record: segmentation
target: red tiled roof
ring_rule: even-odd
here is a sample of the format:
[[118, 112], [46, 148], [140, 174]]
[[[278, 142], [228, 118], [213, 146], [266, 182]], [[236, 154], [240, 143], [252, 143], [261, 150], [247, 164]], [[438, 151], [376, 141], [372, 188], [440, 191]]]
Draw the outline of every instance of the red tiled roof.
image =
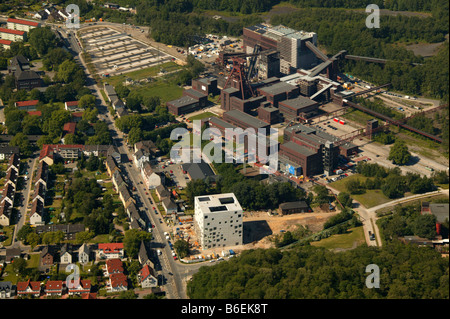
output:
[[106, 262], [106, 264], [107, 270], [109, 274], [121, 272], [121, 274], [124, 270], [122, 261], [119, 259], [108, 259]]
[[105, 253], [116, 253], [123, 249], [123, 243], [102, 243], [98, 244], [98, 249], [103, 251]]
[[27, 111], [28, 115], [33, 116], [41, 116], [42, 114], [42, 112], [40, 111], [28, 111], [28, 113]]
[[0, 44], [7, 45], [11, 45], [12, 41], [3, 39], [0, 39]]
[[82, 117], [84, 113], [85, 112], [73, 112], [72, 115], [72, 117]]
[[127, 276], [122, 273], [115, 273], [110, 275], [111, 287], [114, 288], [119, 286], [123, 286], [127, 287], [128, 285], [127, 280]]
[[80, 284], [79, 287], [73, 288], [69, 288], [69, 292], [78, 292], [85, 293], [90, 291], [91, 287], [91, 281], [89, 280], [80, 280]]
[[40, 282], [34, 281], [33, 282], [29, 279], [28, 281], [24, 282], [18, 282], [17, 285], [17, 291], [18, 293], [23, 292], [25, 292], [28, 287], [30, 287], [34, 293], [40, 291]]
[[20, 101], [16, 102], [16, 107], [30, 106], [34, 106], [38, 104], [39, 102], [39, 100], [29, 100], [27, 101]]
[[67, 106], [78, 106], [78, 101], [67, 101], [69, 102], [65, 102]]
[[4, 28], [0, 28], [0, 33], [7, 33], [19, 35], [24, 35], [25, 32], [24, 31], [14, 30]]
[[31, 21], [24, 20], [12, 18], [8, 18], [7, 21], [8, 22], [10, 22], [20, 24], [32, 26], [38, 27], [39, 23]]
[[62, 290], [63, 286], [63, 281], [48, 281], [46, 284], [45, 289], [48, 290]]
[[82, 299], [97, 299], [96, 296], [97, 298], [97, 293], [85, 293], [83, 294], [82, 295]]
[[51, 158], [53, 158], [53, 145], [45, 144], [42, 149], [40, 153], [39, 159], [41, 159], [47, 156]]
[[141, 281], [143, 281], [150, 275], [154, 276], [154, 274], [152, 270], [148, 264], [147, 264], [140, 270], [139, 274], [141, 278]]
[[69, 123], [65, 123], [63, 127], [63, 131], [67, 133], [68, 134], [74, 134], [75, 132], [76, 127], [76, 123], [74, 122], [67, 122]]

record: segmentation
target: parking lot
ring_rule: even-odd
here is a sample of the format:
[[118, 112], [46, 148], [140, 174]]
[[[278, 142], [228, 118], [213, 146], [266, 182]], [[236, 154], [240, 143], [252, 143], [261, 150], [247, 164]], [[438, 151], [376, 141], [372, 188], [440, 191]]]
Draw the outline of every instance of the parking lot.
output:
[[88, 52], [97, 71], [100, 76], [111, 76], [134, 71], [154, 66], [160, 63], [164, 63], [174, 59], [173, 57], [129, 36], [127, 33], [123, 33], [105, 26], [99, 26], [86, 30], [82, 30], [80, 36], [82, 40], [83, 48]]

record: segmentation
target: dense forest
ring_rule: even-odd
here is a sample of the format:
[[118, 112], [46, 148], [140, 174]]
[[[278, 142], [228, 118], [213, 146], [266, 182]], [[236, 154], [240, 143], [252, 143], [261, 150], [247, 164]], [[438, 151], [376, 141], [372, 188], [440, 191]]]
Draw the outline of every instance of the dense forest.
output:
[[[240, 256], [218, 264], [212, 267], [202, 267], [192, 278], [187, 287], [188, 296], [193, 299], [345, 299], [356, 298], [360, 299], [403, 298], [419, 299], [424, 298], [449, 299], [449, 263], [435, 250], [397, 243], [389, 243], [381, 248], [362, 246], [352, 250], [335, 254], [323, 248], [304, 246], [282, 251], [276, 249], [243, 251]], [[380, 270], [380, 288], [367, 289], [365, 283], [368, 274], [365, 270], [368, 264], [376, 264]]]

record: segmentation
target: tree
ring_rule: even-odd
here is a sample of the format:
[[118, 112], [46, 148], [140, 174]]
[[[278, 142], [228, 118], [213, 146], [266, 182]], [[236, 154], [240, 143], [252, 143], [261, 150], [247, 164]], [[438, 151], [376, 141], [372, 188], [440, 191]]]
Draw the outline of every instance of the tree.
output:
[[429, 239], [433, 239], [436, 235], [436, 218], [434, 215], [430, 214], [423, 214], [425, 215], [420, 215], [416, 217], [413, 224], [413, 228], [414, 234], [420, 237], [428, 238]]
[[180, 259], [186, 257], [189, 253], [189, 246], [188, 242], [182, 239], [180, 239], [174, 243], [174, 248], [176, 251]]
[[28, 40], [31, 45], [35, 48], [40, 55], [43, 55], [47, 53], [49, 49], [57, 47], [58, 41], [55, 35], [49, 26], [44, 27], [31, 29], [28, 35]]
[[404, 165], [408, 163], [410, 159], [411, 155], [411, 154], [408, 150], [408, 148], [403, 140], [397, 139], [393, 146], [391, 147], [390, 152], [388, 158], [390, 160], [392, 160], [393, 164], [402, 165]]
[[79, 100], [79, 102], [78, 104], [79, 108], [85, 109], [94, 108], [95, 106], [95, 96], [91, 94], [85, 94], [87, 95], [83, 95]]
[[352, 206], [352, 200], [351, 195], [345, 192], [340, 192], [338, 196], [338, 199], [343, 206], [351, 208]]
[[129, 257], [133, 258], [137, 258], [137, 256], [139, 252], [141, 241], [147, 241], [151, 240], [152, 237], [151, 233], [149, 233], [136, 229], [131, 229], [125, 232], [125, 236], [123, 240], [124, 246], [125, 251]]
[[128, 143], [133, 145], [143, 139], [143, 135], [142, 130], [138, 127], [133, 127], [129, 132], [128, 139]]
[[73, 81], [75, 77], [75, 75], [79, 69], [79, 67], [74, 61], [70, 60], [65, 60], [64, 62], [59, 65], [57, 74], [56, 75], [57, 80], [61, 81], [65, 83], [69, 83]]
[[15, 258], [13, 264], [13, 270], [21, 276], [25, 275], [27, 263], [25, 259], [21, 258]]
[[351, 194], [362, 194], [366, 191], [365, 190], [364, 186], [359, 179], [350, 179], [345, 183], [346, 187], [346, 188], [350, 193]]
[[30, 156], [33, 152], [33, 148], [27, 137], [24, 133], [19, 132], [11, 139], [10, 144], [12, 146], [18, 146], [20, 150], [21, 153], [26, 156]]

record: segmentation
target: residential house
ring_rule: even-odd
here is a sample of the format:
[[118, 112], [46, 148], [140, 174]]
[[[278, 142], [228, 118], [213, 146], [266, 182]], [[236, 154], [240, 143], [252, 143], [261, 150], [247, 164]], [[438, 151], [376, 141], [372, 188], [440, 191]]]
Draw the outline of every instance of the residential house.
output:
[[138, 255], [138, 260], [140, 264], [140, 265], [145, 266], [143, 265], [148, 265], [152, 268], [154, 268], [154, 265], [152, 261], [150, 260], [149, 255], [147, 248], [147, 247], [144, 241], [141, 241], [141, 243]]
[[112, 181], [115, 188], [118, 191], [122, 185], [128, 186], [127, 185], [122, 176], [120, 172], [121, 171], [116, 170], [113, 174], [112, 177]]
[[3, 146], [0, 146], [0, 161], [5, 160], [9, 160], [10, 157], [15, 154], [18, 156], [20, 151], [19, 147], [17, 146], [12, 146], [7, 145]]
[[63, 127], [63, 136], [61, 140], [63, 143], [67, 143], [65, 141], [65, 137], [67, 134], [71, 134], [74, 135], [76, 131], [76, 127], [77, 123], [75, 122], [67, 122], [69, 123], [65, 123]]
[[44, 246], [40, 253], [40, 264], [44, 266], [49, 266], [53, 265], [54, 261], [55, 254], [53, 248], [49, 246]]
[[0, 281], [0, 299], [2, 299], [11, 298], [15, 293], [13, 286], [11, 281]]
[[43, 203], [39, 200], [35, 200], [32, 204], [32, 206], [30, 212], [30, 224], [33, 225], [41, 225], [45, 224], [44, 215], [44, 207]]
[[116, 147], [112, 145], [110, 145], [107, 152], [107, 156], [109, 156], [113, 157], [116, 162], [116, 163], [120, 164], [121, 162], [121, 155]]
[[36, 184], [34, 193], [33, 198], [33, 202], [37, 200], [41, 201], [42, 205], [45, 205], [45, 188], [44, 184], [40, 183]]
[[5, 178], [5, 184], [10, 184], [14, 189], [15, 191], [16, 187], [16, 184], [18, 176], [17, 172], [13, 169], [9, 169], [11, 170], [8, 170]]
[[107, 156], [105, 165], [107, 169], [108, 174], [111, 178], [112, 177], [114, 172], [118, 170], [120, 171], [120, 170], [117, 165], [115, 159], [111, 156]]
[[[83, 153], [84, 155], [89, 157], [89, 156], [93, 155], [99, 157], [107, 157], [107, 152], [110, 146], [111, 145], [85, 145]], [[74, 112], [72, 115], [75, 114]]]
[[136, 207], [134, 203], [133, 203], [128, 206], [127, 211], [130, 215], [129, 217], [131, 222], [133, 223], [133, 226], [136, 226], [136, 222], [138, 227], [134, 227], [134, 228], [138, 228], [145, 229], [146, 225], [145, 221], [142, 219], [137, 208]]
[[[9, 68], [9, 72], [14, 76], [16, 88], [19, 90], [31, 90], [34, 88], [42, 87], [43, 82], [38, 73], [30, 69], [29, 63], [27, 59], [22, 56], [16, 56], [11, 59]], [[37, 100], [34, 100], [35, 104], [33, 105], [24, 105], [25, 108], [20, 108], [28, 111], [32, 111], [36, 110]], [[24, 32], [22, 31], [13, 31], [16, 32]], [[11, 39], [6, 39], [9, 40], [16, 41]]]
[[11, 221], [11, 219], [12, 205], [7, 201], [2, 201], [0, 204], [0, 225], [5, 226], [9, 226]]
[[60, 254], [60, 263], [63, 264], [68, 264], [72, 263], [72, 258], [71, 247], [66, 243], [61, 247]]
[[136, 202], [134, 198], [133, 198], [126, 185], [122, 185], [118, 190], [120, 200], [121, 200], [123, 204], [125, 209], [132, 203], [136, 204]]
[[85, 231], [85, 227], [84, 224], [51, 224], [47, 225], [40, 225], [35, 227], [35, 232], [40, 235], [40, 234], [48, 232], [55, 232], [60, 231], [64, 233], [64, 239], [67, 240], [72, 240], [76, 238], [77, 233]]
[[41, 283], [37, 281], [32, 281], [29, 279], [28, 281], [22, 282], [18, 282], [17, 285], [17, 296], [23, 296], [30, 295], [35, 297], [39, 297], [41, 293]]
[[139, 149], [136, 153], [133, 154], [134, 164], [135, 164], [137, 168], [142, 169], [143, 165], [145, 162], [149, 162], [150, 158], [151, 157], [147, 154], [144, 154], [143, 150]]
[[44, 288], [44, 293], [48, 296], [61, 296], [63, 292], [63, 281], [57, 280], [55, 281], [47, 281]]
[[128, 287], [127, 276], [122, 273], [115, 273], [110, 275], [108, 285], [108, 291], [111, 292], [117, 292], [124, 291], [128, 290]]
[[68, 294], [71, 295], [80, 295], [80, 294], [84, 296], [86, 293], [86, 295], [90, 294], [91, 288], [92, 287], [91, 282], [90, 280], [80, 280], [80, 282], [78, 286], [76, 287], [68, 287]]
[[11, 169], [13, 169], [17, 172], [15, 173], [19, 173], [19, 169], [20, 161], [19, 154], [18, 152], [16, 153], [11, 155], [9, 158], [7, 171]]
[[117, 258], [114, 258], [106, 260], [105, 271], [106, 275], [109, 276], [112, 274], [121, 273], [125, 272], [124, 271], [123, 264], [121, 260]]
[[0, 203], [7, 202], [8, 202], [12, 207], [14, 203], [15, 189], [11, 184], [7, 183], [4, 187], [1, 200]]
[[145, 162], [140, 170], [141, 174], [142, 177], [147, 187], [147, 188], [152, 189], [165, 184], [165, 177], [164, 173], [154, 172], [149, 162]]
[[48, 166], [47, 162], [43, 161], [38, 164], [38, 166], [37, 173], [34, 180], [35, 184], [35, 187], [38, 187], [39, 184], [43, 184], [42, 185], [46, 191], [47, 187], [48, 170]]
[[7, 25], [8, 29], [29, 32], [33, 29], [41, 26], [40, 23], [33, 21], [26, 20], [13, 18], [8, 18], [7, 21]]
[[90, 250], [87, 244], [85, 242], [78, 250], [78, 262], [82, 264], [87, 264], [90, 260]]
[[6, 40], [12, 41], [13, 42], [22, 41], [26, 41], [27, 37], [26, 32], [17, 30], [13, 30], [5, 28], [1, 28], [0, 26], [0, 38]]
[[154, 269], [152, 268], [147, 264], [143, 266], [143, 267], [139, 272], [137, 276], [137, 280], [139, 284], [140, 284], [142, 288], [148, 288], [157, 287], [158, 283], [158, 281], [155, 274]]
[[162, 201], [162, 205], [166, 211], [166, 214], [170, 215], [171, 214], [176, 214], [178, 211], [178, 207], [176, 203], [170, 198], [164, 198]]
[[156, 146], [153, 141], [149, 140], [143, 140], [145, 141], [140, 141], [134, 144], [134, 151], [137, 152], [138, 150], [142, 150], [145, 155], [152, 156], [158, 156], [160, 152], [158, 148]]
[[6, 263], [10, 263], [16, 258], [20, 258], [22, 254], [20, 248], [7, 248], [5, 254], [5, 261]]
[[162, 185], [160, 185], [156, 187], [156, 193], [158, 197], [158, 198], [161, 202], [164, 198], [166, 198], [170, 197], [170, 192]]
[[48, 165], [50, 166], [53, 165], [55, 157], [54, 158], [55, 155], [53, 150], [52, 145], [49, 145], [45, 144], [40, 152], [39, 161], [40, 162], [44, 162]]
[[4, 39], [0, 39], [0, 48], [4, 48], [2, 49], [6, 50], [10, 49], [11, 45], [13, 42], [14, 41]]
[[65, 105], [65, 110], [72, 112], [80, 111], [81, 109], [78, 107], [79, 101], [66, 101], [64, 105]]
[[122, 258], [124, 257], [124, 250], [123, 243], [100, 243], [99, 245], [98, 243], [97, 257], [101, 259]]

